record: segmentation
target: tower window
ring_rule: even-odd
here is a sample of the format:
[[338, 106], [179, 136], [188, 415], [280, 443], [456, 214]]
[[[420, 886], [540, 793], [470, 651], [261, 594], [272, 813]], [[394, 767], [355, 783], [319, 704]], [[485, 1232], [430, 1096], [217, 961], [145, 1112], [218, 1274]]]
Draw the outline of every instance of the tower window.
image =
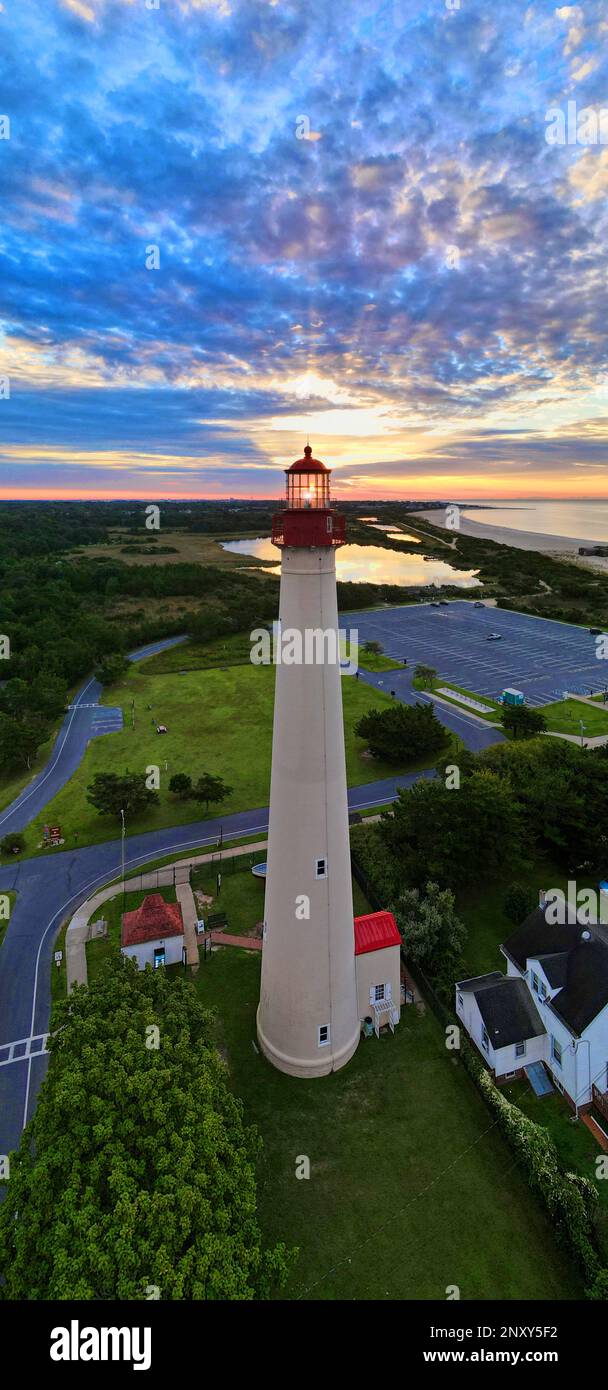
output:
[[320, 1025], [318, 1031], [318, 1046], [321, 1047], [329, 1044], [330, 1040], [330, 1025]]
[[317, 858], [315, 864], [316, 880], [327, 878], [327, 860], [324, 858]]

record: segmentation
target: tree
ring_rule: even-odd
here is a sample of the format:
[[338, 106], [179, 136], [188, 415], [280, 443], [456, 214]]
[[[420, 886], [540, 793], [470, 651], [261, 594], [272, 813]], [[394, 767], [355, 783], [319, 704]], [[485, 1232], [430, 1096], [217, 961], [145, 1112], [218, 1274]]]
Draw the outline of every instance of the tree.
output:
[[136, 813], [148, 806], [159, 802], [158, 792], [147, 787], [145, 774], [126, 774], [122, 776], [112, 773], [97, 773], [87, 789], [87, 800], [102, 814], [118, 817], [122, 809], [126, 815]]
[[112, 685], [122, 678], [126, 673], [131, 665], [128, 659], [122, 652], [114, 652], [103, 656], [100, 661], [95, 673], [102, 685]]
[[491, 876], [523, 853], [521, 813], [509, 785], [494, 774], [484, 770], [474, 772], [462, 781], [459, 789], [449, 789], [438, 778], [421, 780], [408, 789], [401, 789], [392, 810], [384, 814], [380, 827], [383, 840], [391, 851], [400, 884], [405, 887], [420, 886], [428, 880], [452, 888]]
[[380, 712], [372, 708], [355, 726], [355, 733], [366, 740], [373, 756], [389, 761], [402, 763], [424, 754], [439, 751], [445, 746], [448, 736], [445, 727], [437, 718], [431, 704], [417, 703], [414, 707], [397, 704]]
[[431, 666], [423, 663], [418, 663], [414, 670], [414, 679], [420, 683], [423, 687], [428, 688], [432, 687], [433, 683], [437, 676], [437, 670]]
[[372, 654], [381, 655], [384, 650], [383, 644], [376, 640], [366, 640], [363, 645], [363, 652], [367, 654]]
[[419, 964], [432, 980], [446, 988], [451, 986], [461, 967], [463, 953], [467, 938], [466, 928], [456, 914], [453, 894], [450, 889], [441, 890], [436, 883], [426, 882], [423, 895], [416, 889], [404, 890], [394, 908], [397, 923], [403, 938], [406, 955], [413, 965]]
[[50, 726], [43, 717], [27, 711], [21, 720], [0, 713], [0, 766], [10, 767], [20, 763], [29, 769], [41, 745], [49, 738]]
[[0, 1212], [0, 1299], [144, 1300], [154, 1286], [164, 1301], [265, 1299], [284, 1282], [290, 1258], [282, 1244], [264, 1250], [257, 1216], [256, 1167], [262, 1146], [256, 1130], [244, 1124], [242, 1102], [231, 1093], [226, 1067], [212, 1044], [213, 1020], [190, 981], [156, 970], [137, 971], [135, 963], [116, 956], [89, 988], [77, 987], [57, 1009], [50, 1043], [51, 1059], [34, 1115], [11, 1162], [11, 1176]]
[[179, 799], [184, 800], [188, 798], [191, 794], [192, 788], [192, 779], [188, 774], [182, 773], [177, 773], [172, 776], [169, 783], [169, 791], [175, 794]]
[[526, 706], [514, 706], [504, 705], [502, 711], [501, 719], [505, 731], [512, 733], [514, 738], [534, 736], [546, 731], [546, 719], [540, 710], [533, 709]]
[[207, 811], [210, 803], [221, 803], [232, 794], [233, 788], [226, 785], [221, 777], [210, 774], [203, 774], [194, 785], [192, 789], [192, 799], [205, 802]]
[[26, 842], [25, 837], [21, 832], [10, 832], [4, 836], [0, 842], [0, 851], [4, 854], [8, 854], [21, 852], [25, 847]]
[[533, 889], [518, 882], [512, 882], [507, 889], [504, 898], [504, 911], [506, 916], [517, 925], [521, 924], [533, 910], [538, 901], [538, 897]]

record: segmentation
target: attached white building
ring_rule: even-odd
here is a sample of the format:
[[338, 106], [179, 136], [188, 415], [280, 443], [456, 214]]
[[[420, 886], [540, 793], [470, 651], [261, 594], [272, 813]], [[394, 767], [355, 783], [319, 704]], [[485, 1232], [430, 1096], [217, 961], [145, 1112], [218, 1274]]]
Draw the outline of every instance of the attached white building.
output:
[[508, 965], [506, 977], [497, 972], [456, 983], [456, 1011], [498, 1081], [509, 1080], [534, 1062], [543, 1062], [553, 1083], [575, 1110], [588, 1109], [592, 1103], [608, 1106], [608, 926], [576, 920], [556, 925], [549, 907], [543, 902], [500, 947]]
[[386, 1023], [392, 1030], [399, 1021], [401, 1002], [401, 967], [400, 954], [401, 940], [394, 916], [388, 911], [383, 910], [355, 917], [354, 922], [357, 1001], [360, 1022], [371, 1017], [376, 1035]]
[[155, 969], [162, 965], [182, 963], [184, 948], [184, 932], [181, 906], [177, 903], [166, 902], [160, 893], [147, 895], [139, 908], [123, 914], [121, 921], [121, 953], [136, 960], [141, 971], [149, 964]]

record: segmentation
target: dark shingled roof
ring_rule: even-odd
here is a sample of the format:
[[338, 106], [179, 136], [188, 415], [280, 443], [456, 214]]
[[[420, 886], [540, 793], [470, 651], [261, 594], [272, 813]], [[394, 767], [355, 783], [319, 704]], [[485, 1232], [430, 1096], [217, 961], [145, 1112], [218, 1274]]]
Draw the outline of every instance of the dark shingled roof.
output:
[[522, 1042], [545, 1034], [546, 1030], [525, 981], [516, 977], [501, 977], [500, 982], [489, 986], [485, 982], [480, 989], [472, 988], [491, 1044], [496, 1049]]
[[551, 1008], [575, 1034], [580, 1035], [608, 1003], [608, 947], [605, 937], [605, 928], [588, 928], [590, 935], [589, 940], [583, 940], [580, 927], [578, 941], [568, 954], [565, 984], [551, 1002]]
[[608, 927], [603, 923], [590, 925], [584, 920], [559, 925], [545, 919], [546, 910], [539, 906], [503, 944], [503, 950], [524, 973], [528, 959], [538, 959], [552, 988], [559, 991], [547, 1005], [575, 1034], [579, 1036], [608, 1003]]
[[474, 992], [488, 987], [505, 978], [500, 972], [494, 971], [483, 976], [473, 977], [463, 981], [457, 982], [456, 988], [463, 992], [471, 991]]

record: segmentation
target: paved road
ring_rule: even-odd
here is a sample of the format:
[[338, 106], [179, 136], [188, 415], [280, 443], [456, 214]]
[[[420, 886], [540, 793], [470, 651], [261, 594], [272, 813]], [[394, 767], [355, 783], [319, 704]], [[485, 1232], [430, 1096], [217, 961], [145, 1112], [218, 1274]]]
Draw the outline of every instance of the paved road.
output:
[[[98, 704], [103, 688], [95, 678], [91, 678], [81, 687], [66, 715], [45, 768], [31, 781], [15, 801], [0, 814], [0, 837], [11, 831], [21, 830], [33, 820], [66, 784], [79, 766], [90, 739], [122, 728], [122, 711]], [[174, 637], [150, 644], [131, 653], [129, 657], [130, 661], [138, 661], [185, 640], [185, 637]]]
[[[121, 871], [121, 847], [119, 840], [27, 860], [0, 868], [0, 892], [15, 889], [18, 895], [0, 954], [0, 1155], [17, 1147], [23, 1126], [32, 1113], [48, 1061], [27, 1040], [43, 1035], [47, 1031], [50, 1013], [50, 981], [55, 937], [64, 919], [95, 890]], [[221, 828], [225, 837], [261, 833], [267, 830], [267, 807], [179, 827], [154, 831], [127, 839], [126, 868], [133, 870], [151, 859], [216, 842]], [[21, 825], [26, 824], [68, 779], [85, 751], [91, 727], [68, 722], [68, 737], [59, 748], [60, 767], [54, 766], [55, 752], [48, 768], [30, 789], [35, 793], [26, 803], [22, 794], [15, 813], [22, 813]], [[349, 791], [349, 806], [353, 811], [394, 800], [400, 787], [410, 786], [422, 773], [376, 781]], [[477, 750], [501, 739], [500, 732], [472, 721], [466, 715], [436, 705], [437, 714], [446, 725], [457, 732], [470, 748]], [[407, 703], [431, 697], [411, 690], [411, 669], [378, 674], [361, 673], [360, 677], [373, 687], [396, 691], [396, 697]], [[133, 655], [136, 660], [170, 643], [158, 643]], [[90, 684], [81, 691], [81, 702], [91, 695]], [[9, 1054], [8, 1044], [22, 1043]], [[5, 1064], [9, 1055], [22, 1058]], [[80, 710], [71, 711], [80, 720]]]

